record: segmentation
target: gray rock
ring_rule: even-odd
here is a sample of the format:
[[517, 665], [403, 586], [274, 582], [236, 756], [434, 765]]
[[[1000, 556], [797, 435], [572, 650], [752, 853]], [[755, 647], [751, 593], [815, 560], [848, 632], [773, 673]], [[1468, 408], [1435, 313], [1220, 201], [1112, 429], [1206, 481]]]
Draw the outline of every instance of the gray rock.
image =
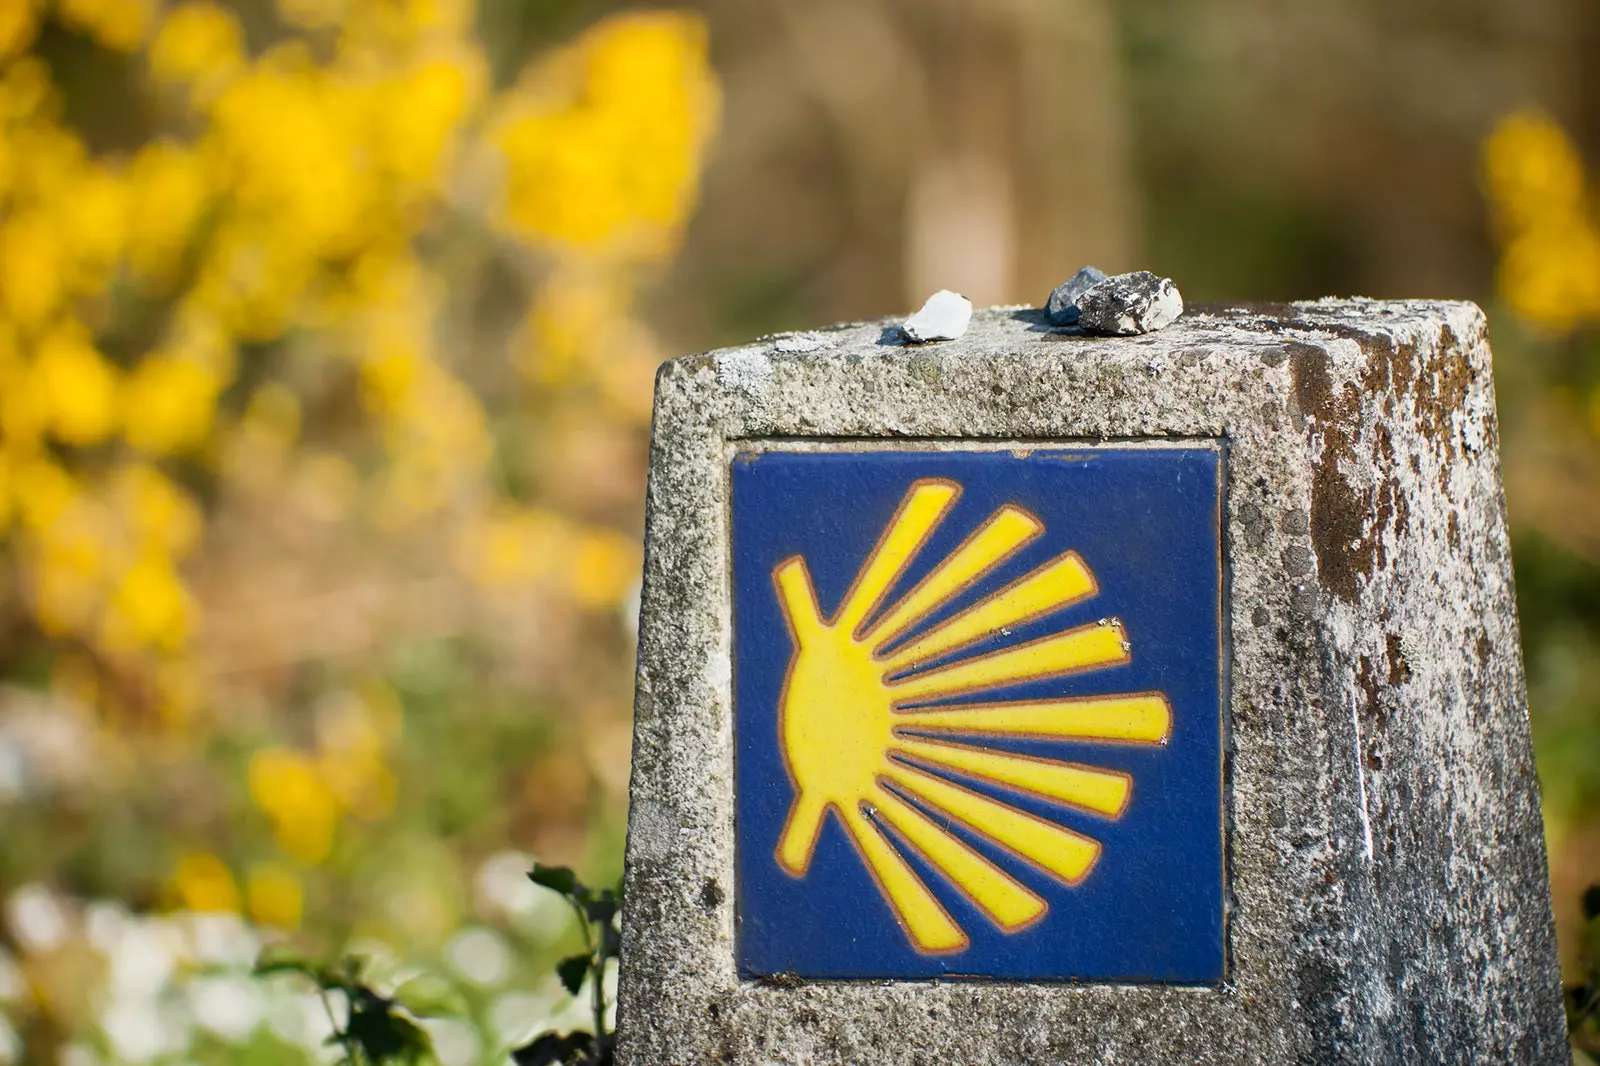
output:
[[928, 298], [922, 308], [903, 323], [902, 329], [906, 337], [914, 343], [958, 339], [967, 330], [972, 314], [972, 304], [967, 298], [950, 290], [940, 290]]
[[1091, 287], [1107, 278], [1106, 273], [1091, 265], [1086, 265], [1079, 270], [1066, 282], [1058, 286], [1050, 293], [1045, 306], [1048, 321], [1054, 326], [1068, 326], [1076, 324], [1079, 320], [1078, 299]]
[[[1466, 303], [1324, 301], [1251, 311], [1191, 313], [1156, 336], [1130, 339], [1041, 333], [1009, 310], [978, 311], [965, 335], [933, 351], [881, 345], [887, 321], [840, 328], [826, 352], [773, 354], [767, 345], [666, 363], [657, 377], [639, 652], [619, 1012], [619, 1058], [623, 1066], [960, 1063], [967, 1066], [1031, 1063], [1358, 1064], [1569, 1062], [1507, 540], [1488, 340], [1482, 312]], [[1226, 980], [1219, 984], [743, 980], [738, 969], [728, 507], [733, 442], [821, 448], [880, 441], [911, 448], [1168, 438], [1227, 441], [1223, 527], [1229, 575], [1223, 605], [1227, 641]]]
[[1161, 278], [1147, 270], [1109, 277], [1090, 288], [1078, 298], [1079, 325], [1084, 331], [1112, 335], [1134, 335], [1162, 329], [1176, 320], [1183, 312], [1182, 297], [1171, 279]]

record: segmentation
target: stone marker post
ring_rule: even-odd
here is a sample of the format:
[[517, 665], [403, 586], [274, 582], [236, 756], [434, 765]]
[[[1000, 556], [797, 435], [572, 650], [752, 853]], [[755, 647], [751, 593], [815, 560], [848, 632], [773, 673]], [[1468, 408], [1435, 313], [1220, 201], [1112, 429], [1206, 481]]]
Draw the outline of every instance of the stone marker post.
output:
[[1160, 334], [1104, 340], [1050, 329], [1040, 311], [980, 311], [961, 340], [913, 347], [880, 322], [792, 335], [668, 363], [658, 377], [650, 479], [619, 1013], [619, 1058], [627, 1066], [682, 1064], [1351, 1063], [1566, 1063], [1567, 1055], [1504, 516], [1486, 324], [1470, 304], [1325, 302], [1246, 309], [1194, 309]]

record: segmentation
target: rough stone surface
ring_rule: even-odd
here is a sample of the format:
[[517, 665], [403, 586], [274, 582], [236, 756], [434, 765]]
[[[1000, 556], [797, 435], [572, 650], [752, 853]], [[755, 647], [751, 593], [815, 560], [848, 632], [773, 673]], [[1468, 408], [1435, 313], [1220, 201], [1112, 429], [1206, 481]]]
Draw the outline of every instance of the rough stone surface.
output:
[[[1041, 311], [985, 310], [962, 339], [930, 349], [895, 344], [892, 322], [836, 326], [829, 349], [792, 354], [765, 343], [672, 361], [658, 375], [649, 493], [619, 1017], [623, 1066], [705, 1063], [776, 1064], [1261, 1063], [1265, 1064], [1562, 1063], [1568, 1062], [1501, 487], [1489, 352], [1482, 313], [1467, 303], [1326, 302], [1236, 309], [1198, 308], [1159, 335], [1109, 339], [1051, 332]], [[1148, 437], [1219, 437], [1227, 442], [1228, 675], [1227, 761], [1228, 977], [1219, 987], [974, 982], [741, 982], [736, 969], [727, 491], [731, 441], [783, 438], [897, 438], [910, 447], [944, 447], [963, 437], [1026, 443]]]
[[1085, 332], [1124, 336], [1152, 332], [1170, 325], [1184, 312], [1182, 298], [1172, 279], [1162, 278], [1148, 271], [1138, 271], [1108, 278], [1090, 287], [1078, 299], [1078, 325]]
[[915, 343], [958, 339], [966, 332], [972, 316], [972, 304], [967, 298], [950, 290], [939, 290], [927, 299], [921, 309], [904, 322], [902, 329], [906, 338]]
[[1053, 326], [1068, 326], [1076, 324], [1079, 320], [1078, 299], [1090, 288], [1107, 278], [1106, 273], [1091, 265], [1080, 268], [1067, 282], [1057, 286], [1050, 294], [1045, 305], [1046, 317]]

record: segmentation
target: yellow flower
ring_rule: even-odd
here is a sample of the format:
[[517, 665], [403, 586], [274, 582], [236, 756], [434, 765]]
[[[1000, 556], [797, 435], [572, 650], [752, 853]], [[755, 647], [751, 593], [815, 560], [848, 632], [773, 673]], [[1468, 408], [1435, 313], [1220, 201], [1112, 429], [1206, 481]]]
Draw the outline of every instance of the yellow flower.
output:
[[12, 468], [14, 461], [12, 456], [0, 449], [0, 534], [4, 534], [11, 524], [15, 508], [14, 504]]
[[209, 99], [242, 66], [244, 59], [243, 34], [236, 15], [210, 0], [187, 0], [169, 10], [149, 49], [148, 56], [151, 75], [157, 83], [188, 88], [196, 99]]
[[1584, 167], [1575, 147], [1561, 126], [1540, 113], [1521, 111], [1502, 118], [1483, 144], [1484, 177], [1492, 203], [1513, 227], [1528, 227], [1543, 220], [1566, 219], [1583, 207]]
[[423, 373], [423, 358], [417, 346], [408, 337], [396, 336], [393, 344], [386, 345], [361, 364], [361, 376], [364, 397], [369, 408], [380, 412], [400, 410], [411, 401]]
[[81, 489], [72, 474], [50, 459], [37, 456], [15, 461], [11, 471], [13, 495], [24, 521], [34, 530], [43, 530], [59, 522], [81, 498]]
[[275, 862], [254, 865], [249, 872], [247, 884], [250, 918], [257, 924], [291, 932], [299, 927], [303, 910], [303, 891], [300, 880], [293, 870]]
[[202, 852], [186, 854], [179, 860], [174, 877], [174, 887], [184, 907], [192, 911], [207, 912], [238, 913], [240, 907], [239, 893], [231, 873], [226, 865], [214, 855]]
[[371, 93], [365, 85], [336, 77], [316, 65], [302, 46], [280, 46], [227, 86], [212, 108], [214, 134], [228, 186], [237, 206], [252, 220], [246, 232], [255, 241], [269, 246], [293, 243], [300, 255], [312, 260], [358, 254], [371, 237], [378, 191], [363, 152], [372, 124]]
[[118, 371], [97, 352], [81, 324], [68, 322], [54, 328], [42, 338], [35, 353], [30, 384], [55, 436], [66, 443], [77, 445], [94, 444], [106, 438], [117, 426]]
[[435, 191], [441, 183], [441, 165], [447, 161], [453, 136], [481, 94], [486, 75], [480, 55], [467, 49], [421, 63], [393, 80], [384, 90], [389, 98], [381, 103], [376, 115], [376, 148], [395, 179], [404, 185]]
[[[34, 117], [45, 105], [56, 100], [48, 69], [38, 58], [30, 55], [14, 59], [0, 75], [0, 120], [20, 121]], [[25, 11], [31, 7], [36, 13], [39, 3], [23, 0], [15, 8]]]
[[609, 530], [592, 529], [586, 531], [579, 541], [570, 578], [573, 594], [581, 605], [591, 608], [606, 608], [619, 604], [638, 576], [640, 564], [637, 550], [631, 540]]
[[699, 160], [719, 106], [715, 80], [709, 68], [704, 22], [690, 13], [657, 12], [618, 15], [600, 22], [574, 44], [533, 69], [499, 123], [495, 137], [508, 162], [503, 214], [509, 229], [525, 236], [578, 247], [607, 247], [648, 261], [662, 258], [674, 248], [695, 197]]
[[197, 445], [205, 439], [211, 428], [215, 403], [223, 384], [211, 368], [195, 360], [181, 356], [158, 354], [146, 358], [128, 376], [123, 391], [124, 435], [131, 446], [150, 454], [167, 454]]
[[168, 557], [154, 552], [145, 554], [123, 573], [112, 595], [101, 635], [107, 646], [123, 651], [134, 651], [145, 647], [171, 651], [180, 648], [187, 640], [192, 629], [194, 609], [191, 599]]
[[256, 803], [273, 821], [275, 835], [280, 847], [302, 863], [315, 866], [326, 860], [331, 851], [338, 818], [338, 800], [318, 773], [314, 762], [302, 753], [284, 747], [272, 747], [257, 751], [250, 761], [248, 779], [250, 792]]
[[457, 558], [462, 570], [479, 583], [490, 588], [525, 588], [562, 569], [571, 553], [571, 536], [557, 516], [543, 510], [517, 507], [507, 504], [476, 518], [463, 529], [457, 548]]
[[383, 53], [397, 52], [415, 43], [459, 36], [471, 27], [476, 5], [470, 0], [277, 0], [285, 19], [309, 26], [339, 24], [351, 44]]
[[7, 316], [22, 330], [37, 329], [53, 316], [64, 300], [68, 266], [66, 250], [49, 219], [36, 212], [13, 214], [0, 227], [0, 298]]
[[285, 218], [273, 221], [236, 218], [219, 228], [207, 244], [192, 294], [196, 305], [242, 339], [262, 342], [277, 338], [293, 320], [297, 303], [315, 277], [316, 265], [310, 248], [296, 234], [287, 230], [292, 212], [285, 207]]
[[1589, 221], [1579, 218], [1566, 226], [1533, 228], [1515, 237], [1503, 251], [1498, 277], [1500, 290], [1516, 314], [1545, 329], [1563, 333], [1583, 321], [1600, 317], [1600, 235]]
[[368, 821], [383, 818], [392, 808], [396, 792], [396, 781], [385, 761], [382, 738], [358, 701], [352, 702], [331, 716], [325, 715], [319, 718], [319, 773], [345, 810]]
[[108, 280], [108, 272], [123, 250], [127, 231], [128, 209], [127, 187], [119, 177], [102, 167], [88, 166], [81, 171], [71, 186], [58, 192], [61, 218], [56, 230], [65, 241], [75, 267], [71, 281], [74, 290], [81, 293], [96, 293], [103, 290]]
[[85, 631], [103, 602], [105, 577], [110, 562], [104, 519], [92, 508], [80, 502], [64, 511], [48, 525], [38, 530], [28, 553], [28, 566], [34, 614], [47, 633], [58, 634]]
[[147, 32], [154, 13], [154, 0], [57, 0], [58, 9], [65, 20], [82, 28], [108, 49], [130, 53], [138, 48]]
[[135, 156], [127, 172], [130, 204], [128, 238], [128, 258], [133, 271], [147, 281], [161, 283], [172, 281], [212, 191], [208, 167], [200, 152], [163, 140], [145, 146]]
[[352, 0], [278, 0], [276, 5], [280, 18], [290, 25], [312, 30], [338, 26], [347, 19]]
[[15, 55], [27, 49], [32, 43], [37, 30], [40, 4], [35, 0], [5, 0], [0, 6], [0, 56]]
[[19, 348], [15, 331], [0, 317], [0, 434], [9, 448], [19, 453], [30, 453], [35, 450], [45, 429], [47, 414], [36, 391], [31, 387], [31, 369]]
[[203, 518], [199, 507], [189, 495], [154, 467], [139, 462], [123, 467], [116, 476], [115, 495], [130, 532], [141, 549], [168, 553], [177, 558], [187, 555], [199, 541], [203, 527]]
[[562, 270], [555, 273], [537, 295], [525, 325], [527, 347], [519, 354], [518, 367], [540, 384], [555, 385], [570, 380], [589, 353], [609, 348], [605, 335], [613, 331], [613, 323], [624, 316], [628, 294], [620, 279], [598, 271]]

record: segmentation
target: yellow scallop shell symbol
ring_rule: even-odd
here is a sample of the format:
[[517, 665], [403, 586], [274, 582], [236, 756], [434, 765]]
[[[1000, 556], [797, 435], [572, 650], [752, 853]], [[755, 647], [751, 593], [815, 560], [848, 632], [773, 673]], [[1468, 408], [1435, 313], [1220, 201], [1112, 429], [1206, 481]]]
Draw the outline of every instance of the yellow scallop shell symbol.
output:
[[1019, 702], [965, 702], [989, 689], [1127, 663], [1131, 652], [1119, 619], [1107, 619], [974, 655], [971, 646], [1096, 594], [1096, 581], [1078, 553], [1068, 551], [922, 632], [918, 625], [1042, 533], [1044, 524], [1017, 505], [1002, 506], [898, 601], [878, 609], [886, 594], [956, 501], [961, 487], [949, 480], [927, 479], [914, 482], [832, 618], [823, 619], [805, 560], [797, 555], [779, 564], [772, 574], [795, 647], [779, 704], [781, 744], [796, 793], [775, 854], [783, 869], [797, 878], [807, 873], [825, 816], [836, 813], [911, 944], [920, 953], [963, 951], [970, 940], [905, 858], [914, 853], [966, 896], [996, 926], [1009, 934], [1043, 918], [1048, 904], [969, 842], [968, 837], [1071, 885], [1083, 881], [1100, 856], [1099, 841], [952, 781], [952, 775], [1115, 820], [1127, 807], [1133, 786], [1129, 774], [985, 747], [984, 738], [1041, 738], [1145, 745], [1166, 743], [1172, 722], [1169, 702], [1158, 692]]

